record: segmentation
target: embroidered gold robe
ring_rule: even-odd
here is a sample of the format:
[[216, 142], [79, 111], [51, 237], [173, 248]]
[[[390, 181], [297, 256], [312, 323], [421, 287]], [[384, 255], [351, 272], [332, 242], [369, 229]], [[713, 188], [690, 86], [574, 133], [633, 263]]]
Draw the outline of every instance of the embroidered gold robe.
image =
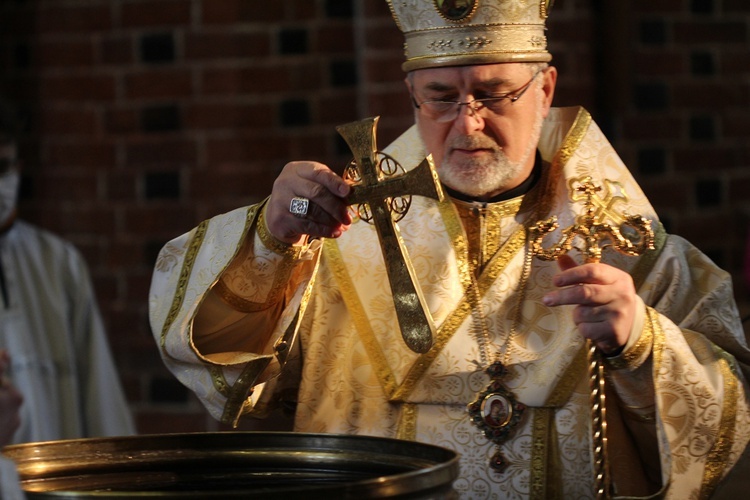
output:
[[[462, 498], [593, 498], [594, 490], [590, 405], [584, 342], [572, 322], [571, 306], [548, 308], [541, 301], [558, 269], [556, 263], [530, 258], [527, 227], [537, 221], [556, 214], [562, 227], [571, 226], [582, 209], [582, 200], [571, 195], [571, 187], [588, 175], [603, 188], [596, 211], [619, 224], [625, 214], [641, 214], [654, 222], [657, 249], [637, 258], [605, 251], [602, 261], [631, 272], [642, 304], [639, 319], [625, 351], [607, 366], [610, 461], [617, 495], [644, 495], [655, 492], [670, 498], [706, 498], [740, 458], [750, 437], [750, 417], [744, 371], [750, 358], [734, 302], [730, 277], [684, 239], [664, 233], [649, 202], [589, 115], [580, 108], [553, 109], [543, 128], [539, 149], [544, 164], [541, 178], [526, 196], [487, 206], [416, 198], [399, 228], [437, 330], [434, 346], [425, 354], [412, 353], [401, 339], [375, 229], [359, 220], [340, 238], [298, 247], [282, 246], [268, 234], [260, 205], [239, 209], [209, 220], [165, 246], [156, 264], [150, 297], [151, 323], [167, 367], [197, 394], [214, 417], [230, 423], [247, 414], [263, 415], [283, 400], [296, 400], [295, 430], [309, 432], [350, 433], [417, 440], [458, 450], [462, 469], [454, 487]], [[497, 448], [470, 420], [466, 405], [487, 387], [487, 358], [504, 360], [511, 370], [507, 385], [527, 408], [521, 422], [500, 449], [510, 465], [501, 475], [487, 466]], [[391, 145], [387, 152], [410, 169], [426, 154], [414, 127]], [[482, 356], [483, 339], [489, 353]]]

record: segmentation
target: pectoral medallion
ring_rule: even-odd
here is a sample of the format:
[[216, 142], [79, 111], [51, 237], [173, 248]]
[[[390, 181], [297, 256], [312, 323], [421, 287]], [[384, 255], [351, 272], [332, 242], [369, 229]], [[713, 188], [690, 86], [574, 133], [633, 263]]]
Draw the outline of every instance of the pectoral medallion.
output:
[[482, 430], [486, 437], [499, 447], [490, 462], [490, 467], [501, 474], [509, 466], [507, 461], [500, 451], [500, 445], [508, 439], [510, 435], [519, 424], [526, 406], [516, 400], [515, 396], [504, 384], [502, 380], [507, 373], [505, 366], [497, 360], [489, 366], [485, 371], [491, 379], [490, 383], [467, 408], [474, 424]]

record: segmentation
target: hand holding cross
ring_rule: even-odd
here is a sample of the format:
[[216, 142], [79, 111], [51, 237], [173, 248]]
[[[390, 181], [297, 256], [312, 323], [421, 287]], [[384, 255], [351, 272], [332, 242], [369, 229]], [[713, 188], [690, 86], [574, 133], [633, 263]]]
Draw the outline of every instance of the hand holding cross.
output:
[[[427, 196], [439, 200], [444, 196], [430, 157], [424, 159], [418, 167], [402, 175], [385, 178], [376, 146], [376, 128], [378, 116], [336, 127], [354, 154], [358, 177], [361, 181], [353, 186], [347, 201], [350, 205], [359, 205], [366, 209], [377, 231], [383, 254], [397, 316], [403, 339], [410, 349], [418, 353], [427, 352], [431, 347], [434, 334], [434, 324], [416, 279], [415, 274], [397, 226], [392, 217], [390, 200], [411, 195]], [[395, 162], [391, 157], [388, 161]]]

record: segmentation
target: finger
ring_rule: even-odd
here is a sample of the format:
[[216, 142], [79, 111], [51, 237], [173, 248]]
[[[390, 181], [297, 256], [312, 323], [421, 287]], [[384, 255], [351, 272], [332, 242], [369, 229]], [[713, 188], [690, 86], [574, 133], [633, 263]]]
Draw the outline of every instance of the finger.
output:
[[597, 296], [597, 285], [581, 283], [577, 283], [559, 289], [555, 291], [550, 292], [543, 297], [543, 302], [549, 306], [572, 305], [591, 305], [600, 303], [601, 298]]
[[[351, 224], [351, 219], [345, 199], [350, 190], [350, 186], [340, 177], [323, 164], [315, 162], [292, 162], [286, 166], [294, 174], [289, 181], [288, 191], [289, 201], [293, 197], [303, 197], [315, 203], [322, 211], [316, 211], [320, 223], [328, 223], [323, 216], [323, 211], [340, 224]], [[288, 179], [280, 177], [284, 182]]]
[[312, 168], [301, 169], [300, 176], [324, 187], [331, 193], [335, 194], [339, 197], [344, 198], [349, 194], [351, 187], [339, 176], [326, 166], [320, 163], [314, 162], [304, 162], [309, 164]]

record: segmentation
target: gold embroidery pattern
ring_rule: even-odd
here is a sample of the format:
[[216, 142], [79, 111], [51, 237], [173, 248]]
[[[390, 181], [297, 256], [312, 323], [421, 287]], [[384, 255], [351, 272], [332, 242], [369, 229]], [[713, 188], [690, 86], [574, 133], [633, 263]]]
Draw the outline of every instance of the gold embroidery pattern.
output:
[[[255, 243], [254, 239], [249, 239], [239, 250], [233, 259], [240, 261], [226, 270], [214, 287], [215, 293], [226, 303], [239, 312], [251, 312], [262, 311], [278, 303], [282, 298], [288, 282], [301, 254], [308, 249], [308, 245], [298, 246], [287, 245], [275, 239], [268, 231], [265, 221], [265, 204], [260, 212], [254, 227], [262, 244], [272, 252], [283, 257], [273, 274], [273, 282], [263, 302], [249, 300], [237, 293], [237, 287], [233, 288], [230, 283], [237, 282], [239, 287], [264, 281], [274, 265], [267, 261], [263, 261], [251, 248]], [[251, 237], [249, 231], [258, 211], [257, 209], [248, 214], [248, 223], [243, 236], [243, 241]], [[252, 293], [261, 293], [251, 287]], [[252, 275], [257, 275], [257, 280], [252, 279]], [[245, 256], [239, 255], [244, 250]]]
[[327, 238], [324, 242], [324, 258], [329, 261], [333, 273], [341, 290], [341, 294], [357, 331], [373, 364], [384, 393], [389, 400], [393, 400], [393, 396], [397, 389], [397, 382], [383, 351], [375, 336], [366, 314], [365, 310], [358, 297], [354, 286], [346, 268], [343, 257], [336, 241]]
[[638, 340], [632, 347], [613, 357], [603, 357], [607, 367], [613, 370], [622, 370], [627, 369], [631, 371], [637, 369], [645, 360], [651, 352], [654, 338], [653, 327], [651, 321], [646, 321], [642, 332]]
[[550, 441], [549, 437], [550, 429], [553, 424], [554, 410], [547, 408], [533, 408], [531, 468], [530, 493], [530, 498], [535, 499], [547, 499], [546, 485], [548, 457], [549, 449], [548, 444]]
[[650, 275], [659, 257], [664, 249], [667, 239], [667, 235], [663, 225], [659, 222], [654, 230], [654, 250], [647, 252], [640, 257], [630, 273], [633, 279], [636, 290], [639, 290], [643, 284]]
[[[222, 423], [231, 425], [235, 428], [242, 413], [243, 408], [251, 391], [251, 387], [256, 381], [258, 377], [266, 368], [271, 361], [272, 357], [268, 356], [262, 359], [255, 360], [246, 364], [242, 372], [233, 385], [228, 391], [227, 399], [221, 419]], [[214, 377], [214, 384], [216, 387], [217, 377]]]
[[227, 397], [229, 396], [229, 385], [226, 380], [224, 376], [223, 371], [221, 367], [217, 365], [208, 365], [207, 368], [211, 376], [212, 382], [214, 387], [222, 396]]
[[552, 439], [554, 431], [554, 421], [555, 409], [562, 407], [570, 398], [577, 384], [586, 376], [587, 364], [585, 345], [583, 346], [575, 356], [542, 408], [533, 408], [531, 465], [530, 476], [530, 498], [537, 499], [549, 499], [553, 493], [560, 490], [559, 485], [555, 485], [555, 477], [550, 470], [550, 465], [558, 462], [556, 441]]
[[185, 257], [178, 281], [173, 301], [161, 332], [160, 341], [162, 351], [165, 347], [165, 339], [167, 334], [178, 314], [183, 302], [187, 284], [189, 280], [197, 255], [205, 237], [208, 225], [208, 221], [204, 221], [196, 228], [195, 233], [192, 237]]
[[556, 154], [552, 162], [556, 170], [561, 170], [564, 165], [570, 160], [581, 143], [587, 132], [592, 120], [591, 115], [582, 108], [581, 108], [571, 128], [563, 141], [559, 150]]
[[700, 496], [699, 498], [704, 499], [710, 498], [719, 482], [728, 462], [733, 443], [737, 413], [738, 387], [737, 381], [738, 375], [734, 358], [720, 348], [714, 345], [713, 349], [715, 354], [719, 359], [720, 370], [724, 384], [724, 390], [721, 421], [719, 425], [719, 434], [707, 457]]
[[246, 313], [259, 311], [269, 308], [269, 303], [256, 303], [245, 299], [235, 294], [225, 285], [224, 281], [220, 279], [214, 286], [213, 290], [220, 299], [237, 311]]
[[288, 244], [277, 239], [271, 234], [266, 225], [265, 216], [266, 206], [265, 201], [258, 220], [257, 229], [258, 235], [262, 243], [270, 250], [279, 255], [294, 259], [298, 259], [300, 255], [304, 250], [305, 246], [297, 246]]
[[398, 425], [397, 439], [408, 440], [412, 441], [416, 440], [416, 425], [418, 413], [418, 407], [416, 404], [408, 403], [401, 404], [401, 413]]

